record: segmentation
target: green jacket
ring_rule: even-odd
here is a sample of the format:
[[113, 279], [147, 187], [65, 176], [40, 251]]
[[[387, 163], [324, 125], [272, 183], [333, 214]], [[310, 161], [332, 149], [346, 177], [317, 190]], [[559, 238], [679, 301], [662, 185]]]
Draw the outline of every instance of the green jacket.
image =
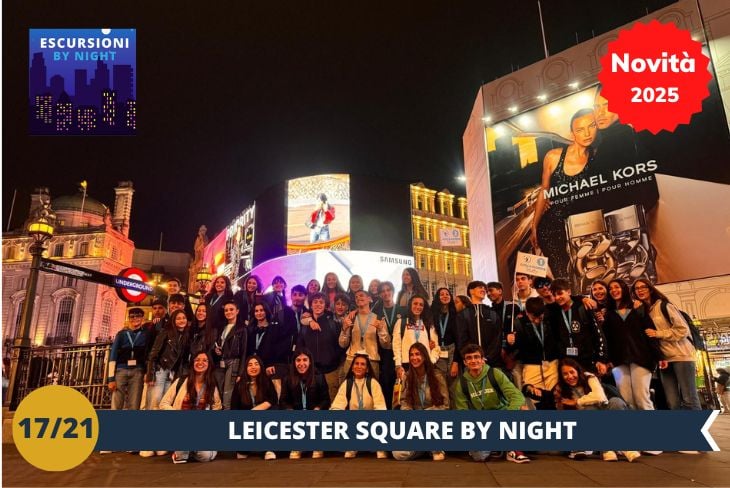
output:
[[502, 405], [496, 392], [487, 377], [488, 365], [484, 365], [482, 370], [479, 375], [475, 378], [467, 371], [463, 373], [469, 392], [462, 392], [461, 381], [455, 382], [455, 401], [456, 409], [461, 410], [469, 410], [469, 403], [468, 394], [472, 399], [472, 403], [477, 410], [518, 410], [525, 402], [524, 396], [499, 368], [494, 369], [494, 377], [508, 403]]

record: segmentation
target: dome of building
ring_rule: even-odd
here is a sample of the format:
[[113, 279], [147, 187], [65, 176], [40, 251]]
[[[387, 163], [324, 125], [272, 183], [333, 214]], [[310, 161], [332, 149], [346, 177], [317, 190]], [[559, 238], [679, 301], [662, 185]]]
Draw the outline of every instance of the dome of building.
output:
[[73, 195], [65, 196], [61, 196], [53, 199], [51, 205], [54, 211], [81, 211], [82, 203], [83, 200], [83, 209], [84, 213], [89, 213], [104, 217], [107, 211], [107, 206], [95, 199], [87, 195], [84, 200], [82, 192]]

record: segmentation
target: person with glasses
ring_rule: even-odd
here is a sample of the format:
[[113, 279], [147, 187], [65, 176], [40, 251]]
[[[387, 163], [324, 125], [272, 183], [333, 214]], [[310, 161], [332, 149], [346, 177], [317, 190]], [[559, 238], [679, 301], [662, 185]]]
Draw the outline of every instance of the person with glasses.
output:
[[636, 298], [642, 302], [646, 308], [655, 328], [644, 329], [645, 334], [653, 341], [659, 344], [663, 357], [659, 371], [667, 402], [670, 409], [702, 410], [695, 381], [696, 375], [695, 348], [692, 343], [689, 326], [677, 307], [671, 303], [665, 295], [658, 290], [648, 280], [639, 278], [633, 285], [633, 290]]
[[549, 278], [538, 277], [533, 280], [533, 284], [534, 288], [537, 293], [543, 300], [543, 301], [547, 306], [555, 302], [555, 298], [551, 290], [551, 286], [552, 282]]
[[612, 366], [612, 373], [621, 396], [631, 408], [642, 410], [655, 410], [650, 395], [650, 384], [653, 371], [662, 357], [658, 342], [651, 340], [645, 331], [649, 329], [655, 329], [654, 325], [641, 308], [635, 308], [628, 285], [622, 280], [612, 280], [608, 284], [610, 298], [604, 320], [603, 329], [605, 335], [609, 360]]
[[[525, 401], [524, 397], [514, 385], [499, 368], [491, 368], [485, 361], [483, 349], [478, 344], [467, 344], [460, 352], [464, 362], [465, 370], [460, 379], [455, 385], [454, 400], [457, 410], [522, 410]], [[506, 460], [520, 464], [531, 461], [522, 451], [508, 451]], [[487, 461], [490, 457], [492, 451], [468, 451], [474, 461], [480, 462]]]
[[[193, 358], [189, 366], [191, 373], [187, 376], [176, 379], [167, 390], [160, 403], [160, 410], [222, 410], [222, 403], [213, 374], [214, 367], [213, 362], [206, 352], [198, 352]], [[217, 456], [217, 451], [175, 451], [171, 457], [174, 464], [186, 463], [192, 453], [194, 459], [199, 462], [210, 462]]]
[[151, 346], [150, 334], [148, 330], [142, 327], [145, 312], [140, 308], [134, 307], [129, 310], [129, 325], [117, 333], [112, 344], [109, 361], [108, 387], [112, 393], [112, 401], [111, 406], [112, 410], [136, 410], [140, 408], [148, 350]]

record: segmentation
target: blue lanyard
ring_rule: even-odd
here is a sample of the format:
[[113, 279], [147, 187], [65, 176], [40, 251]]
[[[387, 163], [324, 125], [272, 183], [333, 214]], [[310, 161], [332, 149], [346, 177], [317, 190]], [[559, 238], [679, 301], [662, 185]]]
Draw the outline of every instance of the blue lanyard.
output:
[[421, 406], [421, 409], [425, 409], [425, 398], [427, 383], [427, 378], [425, 374], [424, 373], [424, 377], [422, 381], [419, 385], [418, 390], [419, 398]]
[[573, 347], [573, 343], [572, 330], [571, 326], [572, 324], [572, 309], [571, 307], [568, 311], [568, 315], [566, 316], [566, 311], [561, 309], [561, 311], [564, 321], [564, 323], [567, 329], [569, 339], [570, 347]]
[[265, 328], [262, 333], [260, 330], [256, 335], [255, 344], [255, 348], [257, 352], [258, 350], [260, 345], [264, 336], [265, 336], [266, 332]]
[[449, 312], [447, 312], [443, 318], [441, 316], [439, 319], [439, 323], [441, 335], [441, 339], [442, 345], [445, 345], [445, 339], [444, 339], [449, 318]]
[[300, 380], [300, 385], [302, 400], [303, 410], [307, 410], [307, 399], [306, 395], [307, 391], [307, 388], [304, 382]]
[[396, 310], [396, 306], [394, 305], [391, 309], [390, 317], [389, 318], [385, 307], [383, 307], [384, 317], [389, 333], [392, 335], [394, 323], [395, 314]]
[[361, 346], [364, 347], [364, 340], [366, 332], [370, 324], [371, 320], [370, 314], [368, 314], [368, 316], [365, 322], [365, 327], [363, 328], [360, 318], [359, 314], [356, 315], [356, 319], [358, 326], [358, 327], [361, 333]]
[[536, 335], [542, 346], [543, 359], [544, 361], [546, 357], [545, 353], [544, 340], [544, 333], [545, 335], [544, 327], [544, 323], [542, 320], [540, 324], [540, 329], [541, 333], [538, 333], [538, 328], [536, 327], [534, 323], [530, 322]]
[[215, 306], [216, 303], [220, 300], [223, 295], [216, 295], [215, 297], [211, 299], [210, 304], [211, 307]]
[[135, 333], [134, 340], [132, 337], [129, 331], [126, 331], [126, 335], [129, 341], [132, 348], [136, 345], [137, 338], [141, 335], [137, 332], [142, 329], [137, 329], [136, 331], [135, 329]]
[[[364, 408], [364, 402], [363, 393], [362, 389], [358, 386], [356, 380], [353, 379], [353, 383], [355, 388], [358, 401], [358, 410], [363, 410]], [[364, 380], [367, 381], [367, 379]]]

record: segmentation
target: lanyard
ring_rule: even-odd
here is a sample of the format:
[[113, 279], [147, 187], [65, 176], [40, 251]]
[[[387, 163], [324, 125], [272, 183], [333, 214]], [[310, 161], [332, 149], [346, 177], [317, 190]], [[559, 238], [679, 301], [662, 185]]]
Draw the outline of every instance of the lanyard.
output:
[[302, 400], [303, 410], [307, 410], [307, 399], [306, 395], [307, 391], [307, 388], [304, 382], [300, 380], [300, 385]]
[[264, 331], [258, 331], [256, 335], [255, 344], [255, 350], [258, 351], [260, 345], [262, 341], [262, 340], [266, 333], [266, 329], [262, 330]]
[[211, 299], [210, 305], [211, 307], [215, 306], [216, 303], [220, 300], [223, 295], [216, 295], [215, 297]]
[[[206, 386], [207, 385], [203, 384], [200, 389], [197, 393], [195, 404], [195, 408], [193, 409], [198, 409], [198, 407], [203, 396], [205, 392]], [[182, 377], [181, 379], [178, 381], [182, 381]]]
[[423, 323], [421, 319], [418, 319], [414, 325], [414, 330], [415, 342], [419, 342], [420, 337], [421, 329]]
[[395, 304], [391, 309], [390, 317], [389, 317], [385, 307], [383, 307], [384, 317], [385, 318], [389, 333], [390, 334], [392, 335], [393, 331], [394, 321], [396, 309], [396, 308]]
[[568, 313], [566, 317], [566, 311], [561, 309], [561, 311], [564, 321], [564, 323], [567, 329], [569, 339], [570, 347], [573, 347], [573, 343], [572, 330], [571, 326], [572, 324], [572, 308], [567, 311], [569, 312]]
[[485, 376], [482, 380], [480, 391], [481, 392], [476, 392], [476, 387], [472, 384], [474, 383], [469, 382], [469, 384], [474, 391], [473, 390], [476, 399], [477, 398], [480, 404], [482, 411], [484, 408], [484, 404], [483, 399], [485, 392], [487, 377]]
[[418, 393], [421, 406], [421, 409], [425, 409], [425, 398], [427, 383], [427, 378], [425, 374], [423, 379], [420, 383], [418, 389]]
[[131, 352], [130, 359], [134, 359], [134, 349], [136, 341], [140, 334], [137, 332], [142, 329], [137, 329], [135, 332], [134, 340], [132, 337], [129, 331], [126, 331], [126, 334], [129, 341], [131, 345], [132, 350]]
[[253, 393], [251, 386], [250, 387], [249, 385], [248, 390], [252, 405], [252, 408], [256, 406], [255, 396]]
[[544, 324], [541, 320], [540, 327], [540, 333], [538, 332], [538, 328], [536, 327], [534, 323], [530, 322], [536, 335], [542, 346], [543, 358], [544, 360], [545, 358], [544, 337], [545, 332], [544, 329]]
[[371, 320], [370, 314], [369, 313], [365, 323], [365, 327], [363, 328], [360, 318], [360, 314], [356, 314], [356, 319], [358, 326], [358, 327], [361, 333], [361, 342], [360, 340], [361, 347], [364, 347], [365, 337], [366, 332], [370, 324]]
[[355, 388], [358, 401], [358, 410], [363, 410], [364, 408], [364, 402], [363, 393], [362, 389], [358, 386], [357, 382], [353, 378], [353, 383]]
[[442, 346], [445, 345], [445, 337], [446, 329], [448, 324], [449, 316], [450, 312], [446, 312], [445, 317], [440, 315], [439, 319], [439, 323], [441, 335], [441, 338]]

